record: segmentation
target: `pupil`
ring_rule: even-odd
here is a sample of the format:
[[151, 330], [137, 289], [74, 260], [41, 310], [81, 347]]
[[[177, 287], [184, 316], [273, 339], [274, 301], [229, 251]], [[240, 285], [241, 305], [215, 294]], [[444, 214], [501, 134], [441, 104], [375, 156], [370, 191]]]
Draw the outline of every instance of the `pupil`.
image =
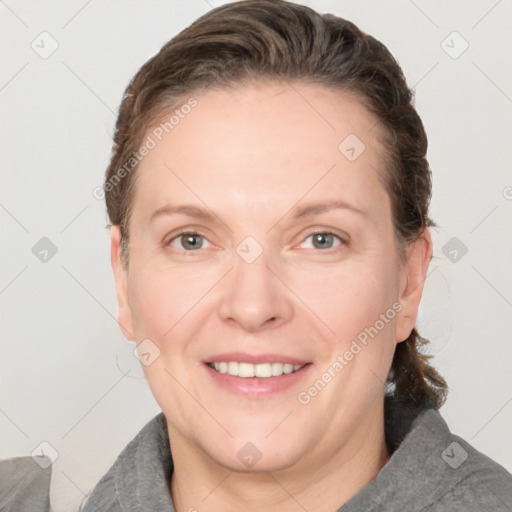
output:
[[315, 247], [320, 248], [329, 248], [332, 246], [333, 240], [332, 235], [328, 234], [324, 234], [320, 233], [321, 234], [316, 234], [314, 238], [314, 243]]
[[201, 247], [202, 243], [199, 239], [198, 235], [187, 235], [185, 238], [183, 245], [186, 248], [192, 249], [196, 249]]

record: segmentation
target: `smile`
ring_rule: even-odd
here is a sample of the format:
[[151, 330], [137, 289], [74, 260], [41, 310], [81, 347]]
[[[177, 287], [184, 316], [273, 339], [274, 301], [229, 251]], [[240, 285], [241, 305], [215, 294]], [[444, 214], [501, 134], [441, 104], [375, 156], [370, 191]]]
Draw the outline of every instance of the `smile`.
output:
[[253, 364], [244, 362], [230, 361], [222, 361], [220, 362], [208, 363], [208, 366], [214, 370], [220, 373], [242, 378], [254, 378], [252, 377], [263, 378], [277, 377], [286, 374], [290, 374], [296, 372], [306, 365], [302, 364], [298, 364], [294, 365], [286, 363], [274, 362], [276, 363], [269, 363]]

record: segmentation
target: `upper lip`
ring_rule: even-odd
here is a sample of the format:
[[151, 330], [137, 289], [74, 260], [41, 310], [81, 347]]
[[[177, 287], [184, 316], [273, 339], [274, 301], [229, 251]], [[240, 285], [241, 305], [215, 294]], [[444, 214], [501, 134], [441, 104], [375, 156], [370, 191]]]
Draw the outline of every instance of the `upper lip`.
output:
[[293, 357], [280, 354], [258, 354], [236, 353], [223, 353], [214, 355], [204, 360], [205, 363], [226, 362], [234, 361], [238, 362], [254, 364], [275, 363], [279, 363], [297, 365], [303, 365], [308, 363], [309, 361]]

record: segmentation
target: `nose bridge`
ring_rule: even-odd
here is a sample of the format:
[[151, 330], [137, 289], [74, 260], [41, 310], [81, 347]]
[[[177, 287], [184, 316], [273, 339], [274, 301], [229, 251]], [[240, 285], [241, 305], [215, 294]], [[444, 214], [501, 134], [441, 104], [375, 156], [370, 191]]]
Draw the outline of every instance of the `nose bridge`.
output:
[[270, 269], [270, 254], [262, 249], [257, 252], [255, 247], [251, 247], [250, 239], [246, 244], [242, 243], [238, 246], [234, 258], [234, 266], [225, 288], [220, 312], [223, 319], [236, 323], [247, 330], [253, 331], [271, 323], [275, 326], [288, 320], [292, 313], [292, 306], [285, 289]]

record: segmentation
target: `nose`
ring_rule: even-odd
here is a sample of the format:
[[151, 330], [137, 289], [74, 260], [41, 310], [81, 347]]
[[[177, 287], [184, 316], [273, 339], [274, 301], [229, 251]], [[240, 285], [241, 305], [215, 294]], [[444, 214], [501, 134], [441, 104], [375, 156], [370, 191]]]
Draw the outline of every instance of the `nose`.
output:
[[272, 329], [280, 326], [290, 321], [293, 316], [293, 306], [291, 294], [276, 275], [275, 271], [270, 267], [264, 252], [257, 260], [251, 263], [246, 262], [242, 258], [235, 254], [235, 261], [233, 270], [228, 275], [225, 283], [219, 312], [223, 321], [235, 325], [248, 332], [255, 332], [266, 329]]

